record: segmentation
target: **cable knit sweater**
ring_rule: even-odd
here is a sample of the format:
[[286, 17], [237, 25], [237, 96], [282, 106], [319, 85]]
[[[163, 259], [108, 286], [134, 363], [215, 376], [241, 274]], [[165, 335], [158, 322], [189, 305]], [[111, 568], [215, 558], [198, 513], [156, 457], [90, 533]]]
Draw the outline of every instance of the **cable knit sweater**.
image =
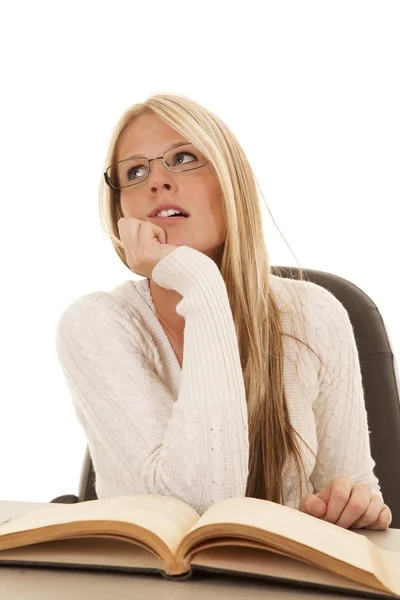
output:
[[[146, 278], [138, 281], [128, 280], [109, 292], [96, 291], [73, 301], [61, 314], [56, 333], [57, 354], [70, 392], [77, 417], [85, 432], [96, 475], [96, 491], [99, 498], [145, 493], [166, 495], [181, 499], [201, 514], [213, 503], [223, 498], [244, 496], [248, 472], [249, 443], [245, 388], [235, 328], [225, 283], [216, 263], [204, 254], [188, 246], [181, 246], [158, 262], [151, 275], [159, 286], [177, 291], [183, 298], [177, 305], [176, 312], [185, 319], [183, 364], [181, 368], [167, 336], [157, 317]], [[311, 282], [286, 279], [270, 274], [271, 285], [279, 306], [286, 310], [283, 320], [283, 330], [308, 343], [325, 365], [304, 344], [284, 335], [284, 385], [291, 424], [324, 465], [330, 479], [347, 474], [355, 483], [365, 483], [382, 498], [373, 468], [358, 353], [351, 323], [344, 307], [329, 291]], [[300, 444], [307, 477], [306, 487], [299, 488], [293, 461], [289, 459], [283, 469], [284, 504], [298, 509], [302, 494], [321, 490], [327, 483], [324, 473], [305, 444]]]

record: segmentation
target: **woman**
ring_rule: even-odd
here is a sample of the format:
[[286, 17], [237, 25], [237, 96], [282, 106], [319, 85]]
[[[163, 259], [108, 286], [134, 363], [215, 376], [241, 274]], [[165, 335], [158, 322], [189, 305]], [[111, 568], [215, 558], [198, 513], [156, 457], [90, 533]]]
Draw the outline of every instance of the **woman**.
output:
[[[57, 329], [57, 351], [73, 400], [76, 414], [85, 431], [96, 475], [96, 491], [99, 498], [141, 493], [169, 495], [187, 502], [201, 514], [216, 500], [246, 495], [285, 504], [346, 528], [386, 529], [391, 521], [390, 509], [384, 504], [377, 479], [374, 475], [358, 354], [351, 323], [343, 305], [327, 290], [303, 279], [291, 280], [272, 274], [263, 235], [262, 222], [254, 174], [235, 136], [216, 115], [181, 95], [157, 94], [127, 110], [116, 126], [109, 146], [100, 193], [100, 213], [103, 226], [125, 266], [145, 278], [139, 281], [128, 280], [110, 292], [96, 291], [78, 299], [63, 311]], [[167, 208], [175, 208], [186, 216], [172, 216], [172, 212], [158, 213]]]

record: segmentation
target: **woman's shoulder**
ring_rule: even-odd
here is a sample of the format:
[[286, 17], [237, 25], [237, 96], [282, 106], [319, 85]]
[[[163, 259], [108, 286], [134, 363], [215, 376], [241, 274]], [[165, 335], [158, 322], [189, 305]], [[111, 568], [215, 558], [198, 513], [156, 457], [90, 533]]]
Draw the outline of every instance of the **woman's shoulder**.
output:
[[80, 296], [74, 299], [65, 307], [60, 316], [56, 328], [56, 335], [57, 345], [61, 354], [66, 346], [74, 345], [78, 347], [85, 343], [88, 348], [98, 347], [99, 343], [109, 348], [115, 347], [115, 351], [124, 352], [128, 348], [130, 353], [137, 353], [142, 361], [143, 357], [152, 358], [154, 347], [154, 342], [147, 326], [148, 315], [151, 311], [144, 309], [142, 300], [135, 287], [139, 282], [127, 281], [109, 290], [98, 290]]
[[308, 280], [304, 280], [292, 279], [271, 274], [271, 286], [280, 308], [294, 314], [299, 319], [306, 322], [312, 327], [348, 327], [349, 323], [349, 318], [348, 313], [343, 304], [338, 300], [334, 294], [324, 287]]
[[343, 348], [355, 349], [354, 331], [347, 311], [341, 302], [326, 288], [307, 280], [297, 280], [271, 275], [271, 285], [279, 307], [283, 311], [282, 322], [285, 331], [308, 344], [322, 361], [328, 370], [333, 369]]
[[136, 323], [139, 327], [143, 319], [139, 301], [138, 286], [142, 285], [142, 281], [137, 282], [128, 280], [107, 291], [103, 290], [99, 290], [93, 291], [72, 299], [63, 309], [60, 316], [60, 321], [65, 320], [85, 320], [105, 317], [109, 319], [117, 318], [122, 316], [129, 317], [133, 324]]

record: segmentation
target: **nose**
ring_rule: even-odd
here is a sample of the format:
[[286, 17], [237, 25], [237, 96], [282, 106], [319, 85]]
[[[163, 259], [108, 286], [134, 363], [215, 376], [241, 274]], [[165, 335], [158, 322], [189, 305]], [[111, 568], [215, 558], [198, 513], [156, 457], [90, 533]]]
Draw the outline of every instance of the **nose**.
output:
[[156, 159], [151, 162], [150, 167], [150, 172], [148, 178], [148, 184], [152, 192], [154, 192], [160, 187], [164, 187], [169, 190], [174, 184], [171, 171], [164, 165], [162, 159]]

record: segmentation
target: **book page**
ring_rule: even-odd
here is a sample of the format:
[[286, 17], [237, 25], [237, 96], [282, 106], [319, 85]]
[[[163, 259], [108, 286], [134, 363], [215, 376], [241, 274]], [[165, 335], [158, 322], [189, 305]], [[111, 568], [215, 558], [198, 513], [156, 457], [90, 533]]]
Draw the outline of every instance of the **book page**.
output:
[[[271, 533], [275, 536], [281, 536], [288, 541], [282, 546], [293, 555], [300, 550], [294, 547], [293, 541], [362, 570], [375, 575], [375, 567], [370, 549], [372, 545], [366, 538], [355, 533], [288, 507], [275, 503], [253, 498], [242, 497], [220, 501], [210, 507], [193, 526], [178, 549], [178, 555], [182, 552], [187, 553], [198, 543], [204, 540], [226, 535], [232, 537], [236, 535], [245, 537], [247, 528], [258, 529], [256, 535], [257, 539], [271, 545]], [[307, 557], [303, 549], [302, 554]]]
[[134, 544], [121, 540], [96, 536], [82, 539], [77, 538], [36, 544], [0, 552], [0, 561], [25, 561], [29, 563], [38, 563], [42, 562], [56, 564], [85, 565], [125, 567], [135, 569], [142, 569], [163, 570], [163, 562], [148, 550], [140, 545]]
[[[191, 562], [192, 567], [199, 567], [259, 575], [268, 577], [320, 585], [343, 590], [353, 590], [371, 592], [371, 588], [322, 569], [318, 567], [301, 562], [296, 559], [255, 547], [241, 547], [239, 551], [237, 546], [229, 545], [225, 547], [206, 548], [196, 553]], [[393, 595], [380, 592], [384, 596], [393, 597]]]
[[[69, 505], [51, 504], [47, 507], [39, 509], [0, 525], [0, 549], [15, 547], [11, 544], [8, 536], [51, 526], [79, 522], [114, 521], [136, 525], [145, 529], [152, 533], [166, 545], [173, 555], [178, 544], [184, 535], [194, 524], [200, 516], [192, 508], [181, 501], [176, 499], [159, 495], [144, 494], [83, 502]], [[40, 536], [35, 535], [35, 542], [40, 541]], [[100, 533], [96, 527], [96, 533]]]

